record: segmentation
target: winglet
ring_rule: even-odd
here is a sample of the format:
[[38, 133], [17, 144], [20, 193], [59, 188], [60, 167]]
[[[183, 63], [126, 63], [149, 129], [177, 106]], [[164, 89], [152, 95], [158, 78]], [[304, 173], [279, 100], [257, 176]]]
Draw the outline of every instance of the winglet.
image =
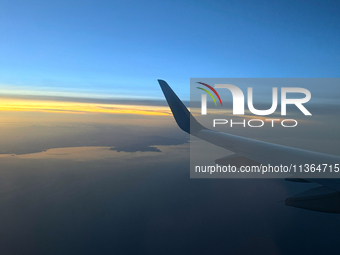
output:
[[190, 134], [194, 134], [199, 131], [203, 129], [205, 129], [191, 114], [182, 102], [173, 91], [167, 83], [163, 80], [158, 79], [158, 81], [166, 99], [175, 119], [179, 127], [184, 131]]

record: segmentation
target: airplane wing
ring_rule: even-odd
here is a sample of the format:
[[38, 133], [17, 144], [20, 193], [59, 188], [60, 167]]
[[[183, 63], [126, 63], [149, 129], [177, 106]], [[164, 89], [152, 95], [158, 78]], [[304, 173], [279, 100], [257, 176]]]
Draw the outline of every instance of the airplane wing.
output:
[[[240, 161], [247, 162], [251, 165], [262, 164], [268, 164], [275, 165], [283, 159], [290, 164], [322, 164], [326, 163], [331, 164], [340, 164], [340, 157], [281, 145], [256, 140], [221, 132], [210, 130], [201, 125], [191, 114], [182, 102], [164, 80], [158, 80], [158, 81], [174, 117], [179, 127], [184, 131], [190, 134], [215, 145], [226, 149], [236, 154], [216, 160], [216, 163], [223, 165], [231, 164], [232, 165]], [[322, 186], [315, 188], [285, 199], [285, 205], [323, 212], [340, 213], [340, 183], [338, 179], [306, 178], [286, 178], [287, 181], [308, 183], [313, 182]]]

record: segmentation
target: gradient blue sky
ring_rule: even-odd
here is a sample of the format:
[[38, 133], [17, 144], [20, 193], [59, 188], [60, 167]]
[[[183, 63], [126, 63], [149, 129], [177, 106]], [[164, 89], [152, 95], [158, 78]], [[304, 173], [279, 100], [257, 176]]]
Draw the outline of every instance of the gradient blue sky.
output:
[[340, 5], [338, 1], [254, 1], [250, 0], [234, 1], [219, 1], [215, 0], [203, 1], [75, 1], [41, 1], [1, 0], [0, 8], [0, 92], [7, 93], [36, 94], [97, 97], [129, 97], [163, 98], [155, 79], [162, 78], [169, 82], [183, 99], [189, 99], [189, 78], [194, 77], [339, 77], [340, 47]]

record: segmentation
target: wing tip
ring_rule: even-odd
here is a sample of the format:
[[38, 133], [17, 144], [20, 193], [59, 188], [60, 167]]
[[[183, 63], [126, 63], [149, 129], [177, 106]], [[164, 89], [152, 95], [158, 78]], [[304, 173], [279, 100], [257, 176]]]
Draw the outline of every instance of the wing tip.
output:
[[202, 125], [197, 122], [182, 102], [171, 88], [167, 83], [167, 82], [161, 79], [157, 79], [160, 86], [166, 99], [175, 119], [179, 127], [184, 131], [188, 133], [195, 133], [200, 130], [205, 128]]
[[161, 87], [164, 86], [168, 86], [169, 88], [169, 86], [166, 81], [165, 81], [161, 79], [157, 79], [158, 82]]

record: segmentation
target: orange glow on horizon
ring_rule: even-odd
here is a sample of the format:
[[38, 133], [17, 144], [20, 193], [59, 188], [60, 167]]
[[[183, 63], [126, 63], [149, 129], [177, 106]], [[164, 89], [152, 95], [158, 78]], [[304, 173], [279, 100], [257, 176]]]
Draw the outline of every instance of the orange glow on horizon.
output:
[[151, 115], [166, 116], [170, 114], [168, 107], [162, 106], [131, 105], [117, 104], [106, 104], [94, 103], [74, 102], [52, 101], [33, 100], [27, 99], [22, 99], [0, 98], [0, 111], [13, 112], [42, 112], [59, 113], [82, 114], [93, 114], [97, 113], [110, 114], [130, 114], [147, 115]]

